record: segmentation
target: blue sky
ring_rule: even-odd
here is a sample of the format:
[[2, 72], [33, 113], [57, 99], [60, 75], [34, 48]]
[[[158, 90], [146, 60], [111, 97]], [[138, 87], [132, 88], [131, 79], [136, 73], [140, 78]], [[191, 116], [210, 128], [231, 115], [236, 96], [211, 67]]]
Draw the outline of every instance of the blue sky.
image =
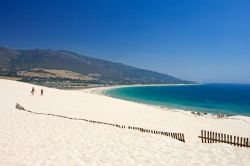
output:
[[205, 82], [231, 82], [250, 83], [250, 1], [245, 0], [87, 0], [39, 0], [21, 0], [1, 0], [0, 11], [0, 45], [9, 47], [22, 49], [37, 48], [66, 49], [90, 56], [103, 59], [115, 61], [142, 68], [169, 74], [184, 79]]

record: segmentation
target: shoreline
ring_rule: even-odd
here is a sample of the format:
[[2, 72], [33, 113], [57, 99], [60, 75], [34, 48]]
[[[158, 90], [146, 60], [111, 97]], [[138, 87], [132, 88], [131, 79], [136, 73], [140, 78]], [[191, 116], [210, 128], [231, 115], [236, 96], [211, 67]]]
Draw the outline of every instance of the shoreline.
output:
[[159, 109], [163, 111], [167, 111], [176, 112], [190, 115], [191, 114], [195, 116], [202, 117], [217, 119], [236, 119], [241, 120], [241, 118], [246, 118], [250, 120], [250, 116], [237, 114], [229, 114], [218, 112], [217, 114], [215, 113], [206, 112], [190, 110], [186, 110], [172, 107], [168, 106], [164, 106], [156, 105], [148, 103], [141, 102], [137, 101], [129, 100], [124, 99], [111, 96], [106, 94], [105, 92], [109, 90], [120, 88], [133, 87], [138, 87], [157, 86], [190, 86], [201, 85], [204, 83], [199, 83], [201, 84], [158, 84], [140, 85], [141, 84], [135, 85], [119, 85], [104, 87], [98, 87], [85, 89], [81, 89], [88, 93], [95, 94], [112, 98], [129, 102], [140, 104], [151, 107]]

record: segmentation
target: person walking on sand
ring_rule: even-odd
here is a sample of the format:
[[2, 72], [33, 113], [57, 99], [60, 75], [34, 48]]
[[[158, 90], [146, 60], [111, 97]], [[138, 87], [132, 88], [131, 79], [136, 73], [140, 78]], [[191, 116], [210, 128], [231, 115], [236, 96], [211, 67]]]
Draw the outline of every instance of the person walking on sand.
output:
[[41, 96], [43, 96], [43, 94], [44, 90], [42, 88], [41, 90]]
[[34, 86], [31, 91], [31, 94], [34, 95], [35, 91], [35, 90]]

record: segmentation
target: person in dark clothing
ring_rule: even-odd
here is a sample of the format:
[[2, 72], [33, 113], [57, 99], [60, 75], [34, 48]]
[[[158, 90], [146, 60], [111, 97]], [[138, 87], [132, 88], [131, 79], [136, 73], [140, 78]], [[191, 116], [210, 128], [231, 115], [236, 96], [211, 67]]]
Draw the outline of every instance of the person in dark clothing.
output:
[[43, 96], [44, 91], [45, 90], [41, 89], [41, 96]]
[[35, 90], [34, 86], [31, 91], [31, 94], [34, 95], [35, 91]]

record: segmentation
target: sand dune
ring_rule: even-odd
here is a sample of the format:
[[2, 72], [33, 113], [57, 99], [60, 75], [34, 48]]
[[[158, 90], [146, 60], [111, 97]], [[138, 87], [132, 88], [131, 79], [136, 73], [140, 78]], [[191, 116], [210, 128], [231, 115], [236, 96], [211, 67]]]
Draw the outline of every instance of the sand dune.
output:
[[[32, 97], [30, 91], [33, 85], [24, 83], [6, 80], [0, 80], [0, 151], [0, 165], [113, 165], [224, 165], [249, 165], [250, 161], [250, 148], [241, 148], [223, 144], [202, 144], [198, 138], [201, 129], [205, 129], [250, 138], [250, 117], [237, 116], [224, 119], [217, 119], [209, 117], [196, 117], [188, 112], [164, 109], [154, 107], [121, 100], [86, 92], [85, 90], [71, 91], [60, 90], [48, 88], [44, 88], [45, 92], [44, 96], [39, 95], [40, 86], [35, 86], [37, 93]], [[82, 118], [141, 127], [158, 130], [173, 132], [180, 132], [185, 134], [186, 144], [165, 136], [148, 134], [125, 129], [116, 128], [109, 126], [101, 125], [49, 116], [32, 114], [15, 109], [15, 103], [19, 103], [27, 109], [36, 112], [50, 113], [73, 117]]]

